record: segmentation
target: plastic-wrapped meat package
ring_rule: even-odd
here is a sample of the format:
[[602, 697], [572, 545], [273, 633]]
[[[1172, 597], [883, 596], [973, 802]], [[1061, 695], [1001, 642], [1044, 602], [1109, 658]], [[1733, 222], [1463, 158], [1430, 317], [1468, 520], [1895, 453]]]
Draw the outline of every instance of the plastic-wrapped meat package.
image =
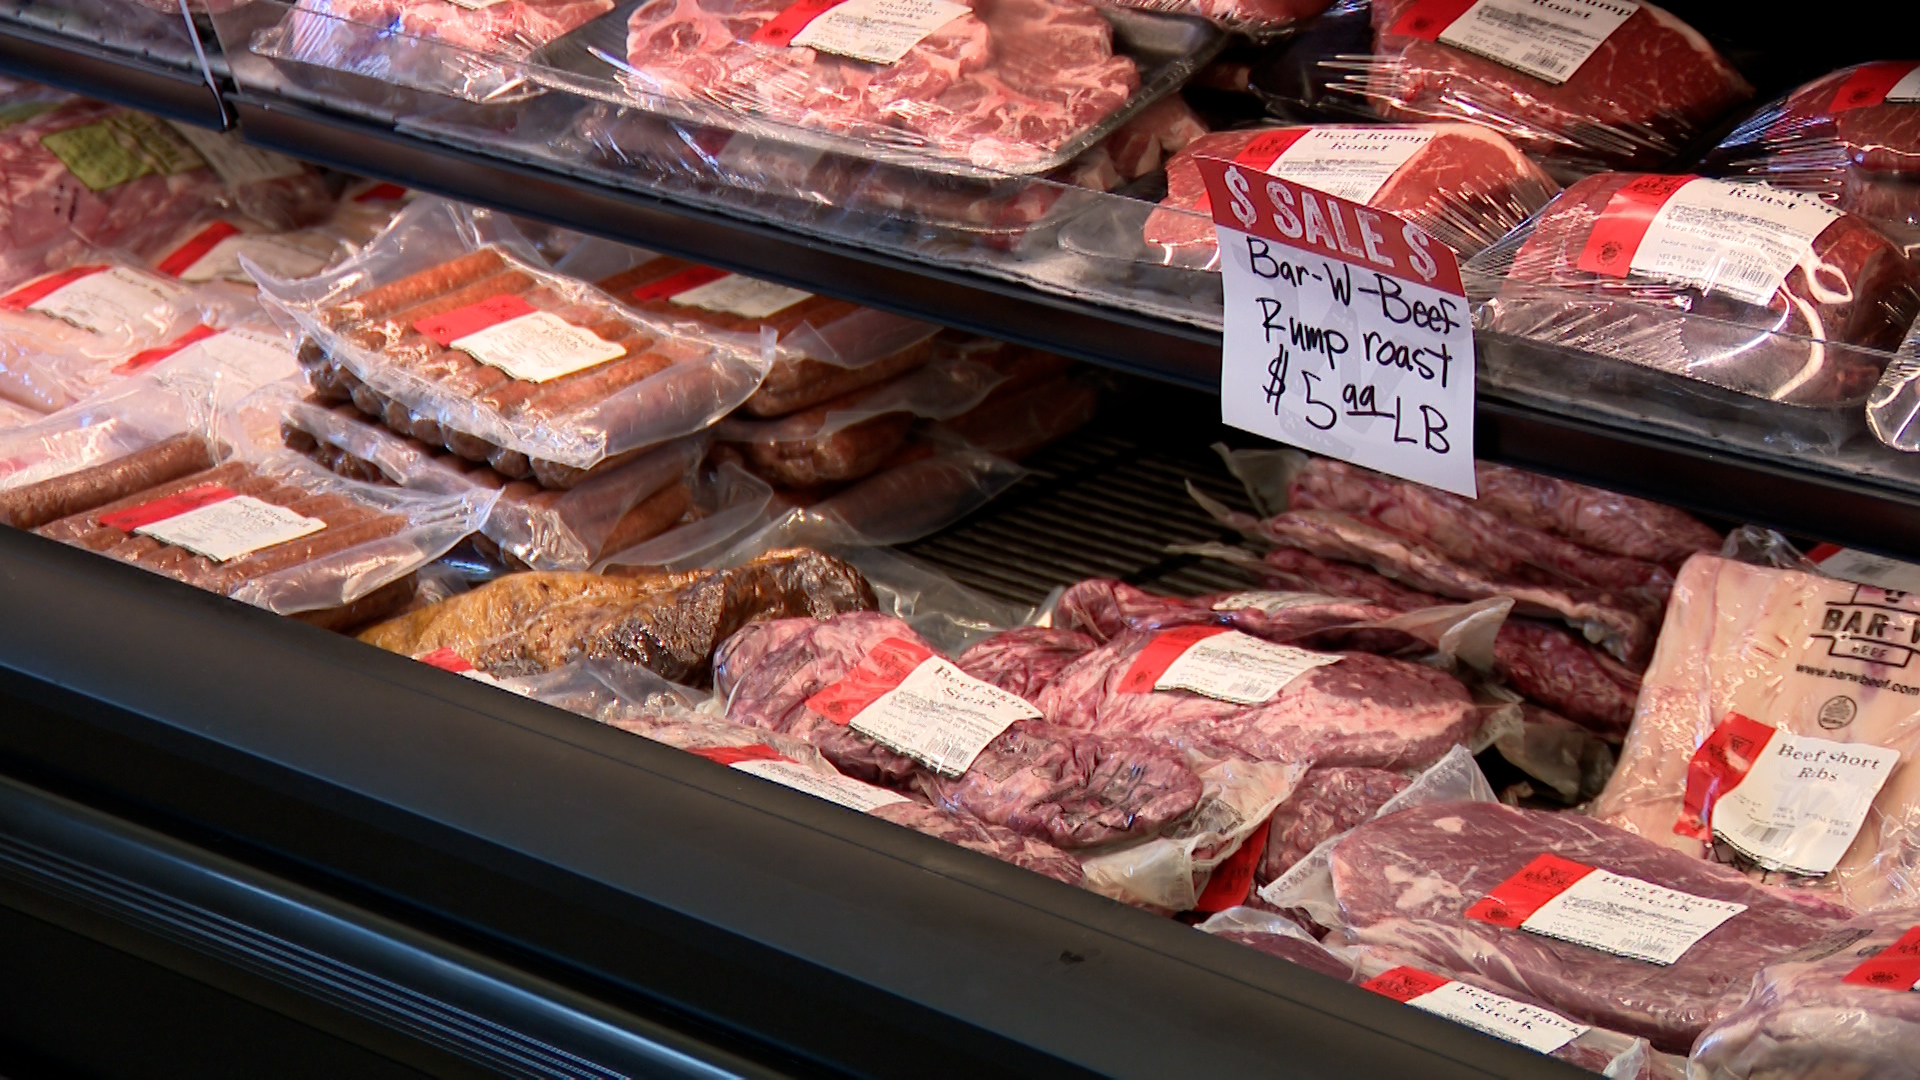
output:
[[1217, 270], [1220, 260], [1207, 196], [1196, 158], [1221, 158], [1403, 217], [1465, 257], [1493, 244], [1549, 202], [1559, 186], [1501, 135], [1473, 124], [1439, 123], [1401, 126], [1323, 125], [1240, 129], [1207, 135], [1193, 141], [1167, 164], [1168, 194], [1144, 224], [1143, 238], [1166, 265]]
[[1096, 380], [1061, 375], [1024, 388], [1000, 386], [975, 408], [929, 428], [929, 437], [936, 443], [952, 442], [1018, 461], [1053, 443], [1092, 421], [1099, 408], [1100, 388]]
[[1685, 512], [1666, 505], [1481, 460], [1475, 466], [1478, 495], [1476, 505], [1511, 522], [1564, 538], [1591, 550], [1655, 563], [1675, 571], [1694, 553], [1719, 551], [1722, 535]]
[[1767, 400], [1823, 408], [1862, 403], [1887, 362], [1882, 352], [1896, 347], [1920, 310], [1920, 275], [1896, 245], [1865, 221], [1810, 196], [1754, 183], [1635, 173], [1606, 173], [1575, 183], [1526, 227], [1468, 263], [1467, 273], [1499, 280], [1497, 292], [1477, 316], [1478, 328], [1577, 349]]
[[1571, 814], [1520, 810], [1495, 803], [1465, 802], [1415, 807], [1362, 825], [1330, 848], [1331, 879], [1342, 933], [1349, 941], [1402, 953], [1440, 974], [1471, 979], [1516, 993], [1574, 1019], [1647, 1039], [1659, 1050], [1683, 1054], [1703, 1029], [1735, 1010], [1758, 970], [1843, 928], [1850, 913], [1836, 905], [1765, 889], [1728, 868], [1711, 865], [1597, 821]]
[[[1920, 704], [1905, 675], [1920, 609], [1913, 596], [1796, 571], [1759, 567], [1699, 554], [1682, 569], [1619, 767], [1593, 809], [1598, 817], [1693, 857], [1730, 861], [1765, 881], [1819, 890], [1860, 911], [1913, 906], [1920, 874], [1920, 777], [1910, 760], [1920, 748]], [[1810, 767], [1813, 786], [1794, 778]], [[1787, 770], [1790, 760], [1810, 763]]]
[[867, 477], [820, 498], [803, 500], [800, 493], [784, 492], [785, 499], [807, 502], [804, 516], [869, 545], [905, 544], [931, 535], [972, 513], [1028, 474], [1023, 468], [997, 455], [969, 448], [942, 449], [923, 443], [909, 442], [895, 457]]
[[[340, 479], [291, 454], [268, 454], [256, 460], [230, 459], [175, 476], [192, 449], [171, 440], [77, 474], [51, 479], [9, 495], [30, 500], [40, 495], [72, 513], [34, 528], [39, 534], [283, 614], [295, 614], [329, 628], [344, 628], [394, 610], [411, 595], [412, 574], [476, 529], [492, 503], [491, 494], [439, 496], [371, 486]], [[167, 475], [142, 489], [75, 511], [74, 504], [115, 495], [133, 482]]]
[[[688, 505], [680, 521], [656, 536], [615, 548], [612, 540], [602, 546], [608, 553], [595, 562], [594, 571], [618, 575], [690, 568], [713, 564], [746, 537], [769, 523], [777, 514], [773, 489], [764, 481], [732, 463], [708, 460], [696, 471], [688, 485]], [[646, 508], [644, 501], [633, 513]]]
[[546, 490], [525, 481], [511, 481], [489, 469], [370, 424], [352, 407], [328, 407], [310, 401], [282, 403], [282, 434], [289, 448], [308, 455], [342, 476], [417, 489], [448, 492], [482, 488], [500, 492], [481, 534], [495, 543], [512, 566], [545, 570], [589, 568], [604, 554], [623, 550], [660, 535], [679, 522], [692, 504], [691, 474], [705, 451], [700, 439], [683, 440], [657, 448], [566, 491]]
[[1281, 33], [1298, 23], [1312, 18], [1334, 6], [1334, 0], [1117, 0], [1119, 5], [1166, 14], [1198, 16], [1230, 29], [1258, 37]]
[[958, 666], [969, 675], [1031, 701], [1036, 700], [1046, 685], [1071, 663], [1100, 644], [1097, 639], [1075, 630], [1030, 625], [1003, 631], [972, 646], [955, 659]]
[[[1156, 101], [1116, 129], [1101, 145], [1111, 162], [1119, 181], [1132, 181], [1159, 170], [1178, 152], [1208, 133], [1207, 123], [1177, 94]], [[1100, 190], [1110, 190], [1118, 184], [1108, 184]]]
[[1744, 121], [1709, 156], [1709, 168], [1718, 176], [1750, 176], [1778, 187], [1814, 195], [1847, 212], [1869, 220], [1907, 246], [1920, 242], [1920, 98], [1914, 73], [1920, 66], [1913, 61], [1885, 61], [1845, 67], [1797, 88]]
[[316, 274], [335, 262], [351, 255], [356, 246], [350, 231], [324, 226], [283, 232], [267, 229], [242, 215], [225, 213], [196, 219], [153, 248], [145, 261], [154, 271], [188, 284], [224, 283], [252, 288], [254, 277], [241, 263], [242, 257], [274, 277], [299, 278]]
[[501, 677], [536, 674], [585, 660], [620, 661], [644, 667], [672, 681], [694, 686], [705, 682], [716, 646], [742, 627], [754, 621], [802, 616], [821, 618], [840, 612], [870, 610], [877, 604], [871, 585], [852, 565], [816, 550], [775, 550], [727, 569], [615, 576], [563, 571], [534, 571], [508, 575], [445, 602], [374, 627], [361, 635], [361, 641], [411, 657], [448, 648], [479, 670]]
[[336, 401], [343, 395], [389, 427], [519, 479], [534, 478], [546, 487], [569, 487], [654, 445], [702, 430], [747, 399], [764, 377], [770, 358], [765, 352], [651, 320], [584, 284], [552, 273], [500, 214], [422, 199], [401, 213], [388, 230], [362, 253], [317, 277], [293, 283], [262, 276], [261, 297], [293, 318], [317, 345], [302, 354], [317, 390]]
[[1693, 1075], [1701, 1080], [1783, 1080], [1794, 1077], [1871, 1077], [1875, 1080], [1909, 1080], [1920, 1075], [1920, 995], [1913, 990], [1920, 977], [1920, 918], [1912, 911], [1862, 919], [1847, 928], [1832, 946], [1781, 960], [1761, 970], [1746, 1001], [1709, 1027], [1693, 1047]]
[[1310, 770], [1290, 797], [1271, 816], [1267, 842], [1255, 874], [1255, 884], [1261, 887], [1281, 877], [1320, 845], [1372, 818], [1391, 799], [1405, 790], [1413, 781], [1402, 773], [1375, 768], [1329, 767]]
[[967, 7], [891, 24], [885, 42], [857, 22], [871, 14], [792, 5], [782, 0], [647, 0], [629, 17], [625, 80], [634, 92], [721, 107], [761, 119], [897, 145], [917, 143], [933, 153], [982, 168], [1021, 171], [1042, 165], [1063, 145], [1125, 104], [1140, 83], [1133, 60], [1113, 53], [1112, 28], [1092, 5], [1076, 0], [981, 0]]
[[855, 391], [777, 419], [758, 421], [735, 417], [724, 420], [713, 429], [716, 442], [738, 448], [748, 468], [781, 488], [807, 489], [857, 479], [878, 470], [904, 445], [916, 419], [949, 419], [973, 409], [1008, 378], [992, 367], [972, 360], [946, 357], [878, 385]]
[[1576, 174], [1609, 167], [1654, 167], [1675, 157], [1728, 109], [1750, 97], [1752, 89], [1698, 32], [1654, 4], [1585, 0], [1561, 7], [1532, 0], [1383, 0], [1372, 5], [1373, 54], [1324, 62], [1334, 90], [1354, 94], [1387, 120], [1463, 120], [1488, 126], [1554, 168]]
[[444, 0], [299, 0], [281, 23], [254, 36], [253, 50], [269, 57], [335, 70], [476, 102], [512, 101], [532, 91], [525, 64], [534, 51], [614, 8], [611, 0], [512, 0], [472, 6]]

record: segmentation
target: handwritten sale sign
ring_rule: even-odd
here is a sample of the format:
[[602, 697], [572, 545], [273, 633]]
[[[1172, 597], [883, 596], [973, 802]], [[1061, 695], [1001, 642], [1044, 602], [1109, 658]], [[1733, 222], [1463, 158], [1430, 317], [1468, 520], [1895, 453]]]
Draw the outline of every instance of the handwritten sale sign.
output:
[[1467, 302], [1454, 253], [1410, 223], [1373, 209], [1226, 161], [1202, 158], [1197, 161], [1206, 183], [1219, 241], [1225, 292], [1225, 335], [1221, 385], [1223, 422], [1272, 439], [1470, 497], [1476, 494], [1473, 463], [1475, 362]]

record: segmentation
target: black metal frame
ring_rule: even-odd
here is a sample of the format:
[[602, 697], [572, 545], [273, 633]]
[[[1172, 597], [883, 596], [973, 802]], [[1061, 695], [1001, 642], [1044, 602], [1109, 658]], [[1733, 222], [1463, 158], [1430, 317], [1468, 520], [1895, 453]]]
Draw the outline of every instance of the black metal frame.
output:
[[100, 44], [13, 23], [0, 23], [0, 71], [221, 131], [229, 126], [229, 116], [213, 82], [204, 72], [182, 69], [105, 47]]

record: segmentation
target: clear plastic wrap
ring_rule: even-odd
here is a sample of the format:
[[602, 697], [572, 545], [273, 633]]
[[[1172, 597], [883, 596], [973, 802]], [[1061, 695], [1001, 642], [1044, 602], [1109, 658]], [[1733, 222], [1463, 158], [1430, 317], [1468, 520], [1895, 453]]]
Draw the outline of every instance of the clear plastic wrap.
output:
[[1918, 916], [1911, 912], [1857, 920], [1826, 946], [1771, 964], [1759, 973], [1745, 1002], [1710, 1026], [1693, 1046], [1691, 1075], [1698, 1080], [1785, 1080], [1792, 1077], [1870, 1077], [1874, 1080], [1912, 1080], [1920, 1075], [1920, 994], [1915, 994]]
[[1470, 292], [1491, 294], [1476, 314], [1476, 329], [1584, 351], [1806, 410], [1858, 410], [1920, 309], [1920, 275], [1895, 244], [1865, 222], [1809, 196], [1752, 183], [1630, 173], [1607, 173], [1575, 183], [1523, 228], [1466, 264]]
[[373, 229], [364, 233], [352, 223], [343, 229], [328, 225], [289, 231], [274, 231], [238, 214], [222, 214], [195, 219], [154, 247], [146, 262], [153, 271], [194, 286], [213, 282], [252, 287], [255, 280], [239, 265], [241, 256], [278, 278], [299, 278], [310, 276], [351, 255], [359, 243], [371, 238]]
[[746, 536], [770, 523], [778, 514], [773, 490], [766, 482], [733, 464], [708, 462], [693, 479], [689, 520], [644, 542], [613, 550], [593, 566], [596, 573], [625, 573], [627, 567], [674, 571], [712, 564]]
[[[1920, 886], [1920, 775], [1911, 762], [1920, 745], [1920, 688], [1906, 682], [1913, 630], [1920, 622], [1920, 604], [1911, 596], [1797, 571], [1754, 566], [1700, 554], [1683, 567], [1619, 766], [1592, 811], [1601, 819], [1695, 858], [1728, 860], [1769, 882], [1817, 890], [1859, 911], [1914, 905]], [[1851, 800], [1822, 811], [1834, 820], [1829, 826], [1806, 817], [1806, 795], [1783, 795], [1776, 821], [1795, 851], [1757, 848], [1739, 816], [1727, 813], [1727, 794], [1777, 751], [1837, 752], [1854, 745], [1856, 756], [1877, 747], [1898, 754], [1893, 763], [1879, 762], [1878, 788], [1862, 788], [1858, 774], [1837, 781], [1850, 798], [1870, 794], [1862, 814]], [[1831, 838], [1820, 845], [1838, 859], [1828, 872], [1811, 876], [1762, 868], [1768, 864], [1806, 870], [1804, 845], [1816, 834], [1847, 842], [1836, 852]], [[1812, 751], [1783, 737], [1817, 740]]]
[[769, 353], [651, 321], [582, 283], [553, 274], [502, 216], [437, 200], [420, 200], [409, 206], [369, 248], [326, 274], [300, 282], [280, 281], [252, 268], [264, 298], [291, 318], [322, 347], [311, 358], [316, 388], [337, 398], [342, 393], [388, 426], [518, 478], [534, 477], [547, 487], [570, 487], [602, 462], [704, 429], [746, 399], [766, 376]]
[[1264, 37], [1284, 32], [1296, 24], [1312, 18], [1334, 6], [1335, 0], [1112, 0], [1116, 5], [1165, 14], [1188, 15], [1205, 18], [1231, 30], [1257, 37]]
[[1716, 175], [1753, 177], [1783, 189], [1814, 195], [1845, 211], [1869, 221], [1909, 248], [1920, 242], [1920, 95], [1914, 94], [1916, 62], [1888, 61], [1850, 66], [1818, 78], [1773, 101], [1738, 126], [1709, 154], [1707, 168]]
[[1236, 129], [1199, 137], [1174, 157], [1167, 166], [1167, 195], [1139, 227], [1146, 247], [1165, 266], [1218, 270], [1219, 256], [1208, 200], [1196, 160], [1200, 157], [1225, 159], [1358, 202], [1409, 220], [1464, 257], [1490, 246], [1545, 205], [1560, 187], [1502, 136], [1474, 124], [1436, 123], [1401, 126], [1322, 125]]
[[1370, 6], [1374, 37], [1371, 55], [1341, 55], [1320, 64], [1328, 89], [1390, 120], [1462, 120], [1490, 127], [1557, 172], [1574, 175], [1610, 167], [1656, 167], [1678, 156], [1726, 111], [1751, 96], [1752, 88], [1698, 32], [1654, 4], [1583, 0], [1566, 5], [1517, 0], [1378, 0]]

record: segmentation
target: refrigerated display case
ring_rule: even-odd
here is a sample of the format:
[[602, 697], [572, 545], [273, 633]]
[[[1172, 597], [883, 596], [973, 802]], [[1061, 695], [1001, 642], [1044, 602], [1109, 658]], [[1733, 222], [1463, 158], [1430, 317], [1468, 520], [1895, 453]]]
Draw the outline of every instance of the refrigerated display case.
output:
[[[1150, 915], [450, 673], [13, 530], [0, 530], [7, 617], [0, 621], [0, 913], [9, 950], [0, 1052], [23, 1073], [679, 1075], [1187, 1075], [1223, 1069], [1276, 1075], [1576, 1076], [1569, 1066]], [[1100, 420], [1027, 461], [1028, 475], [984, 510], [901, 549], [995, 599], [1032, 606], [1058, 585], [1102, 575], [1185, 594], [1241, 587], [1251, 579], [1229, 565], [1167, 549], [1235, 538], [1186, 492], [1249, 508], [1208, 444], [1251, 441], [1217, 423], [1218, 282], [1088, 253], [1084, 222], [1123, 198], [1040, 176], [958, 176], [970, 209], [1037, 202], [1042, 212], [1012, 222], [905, 212], [869, 188], [799, 206], [749, 190], [723, 168], [652, 168], [582, 123], [665, 124], [567, 88], [480, 103], [279, 60], [261, 43], [289, 6], [261, 0], [209, 13], [181, 6], [172, 50], [99, 41], [71, 3], [0, 12], [0, 69], [218, 128], [266, 149], [864, 304], [1071, 355], [1120, 373]], [[1657, 372], [1620, 370], [1554, 345], [1491, 333], [1480, 338], [1479, 456], [1669, 502], [1724, 523], [1747, 521], [1893, 556], [1920, 551], [1920, 476], [1899, 451], [1851, 436], [1822, 454], [1781, 449], [1775, 415]], [[1193, 68], [1222, 44], [1185, 43]], [[782, 131], [756, 127], [745, 138], [783, 146]]]

